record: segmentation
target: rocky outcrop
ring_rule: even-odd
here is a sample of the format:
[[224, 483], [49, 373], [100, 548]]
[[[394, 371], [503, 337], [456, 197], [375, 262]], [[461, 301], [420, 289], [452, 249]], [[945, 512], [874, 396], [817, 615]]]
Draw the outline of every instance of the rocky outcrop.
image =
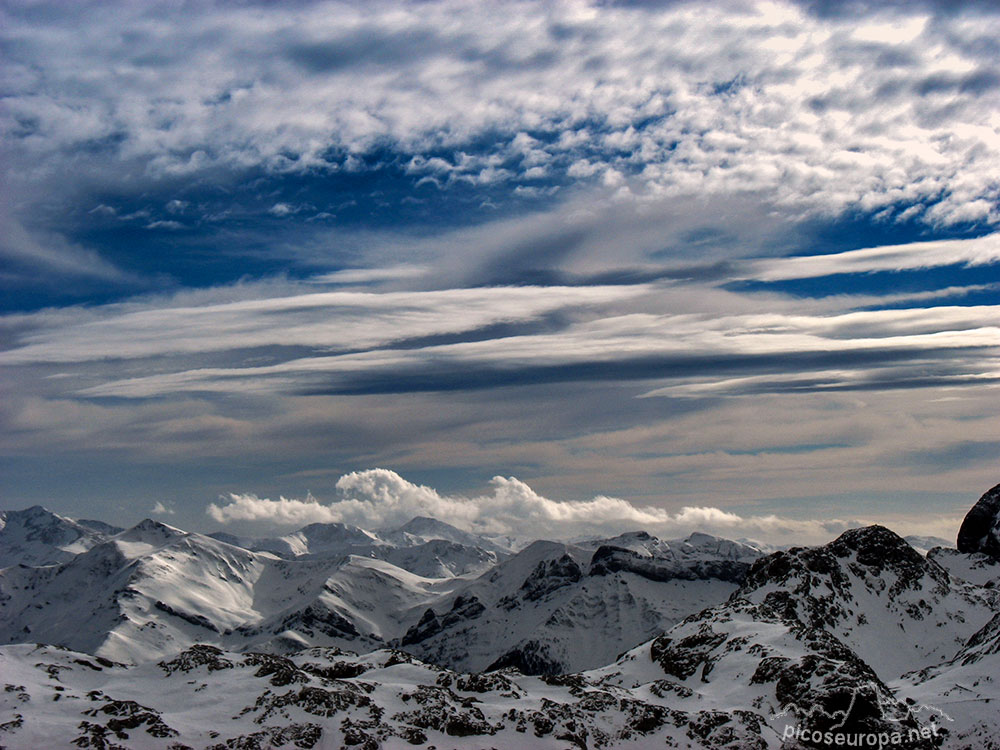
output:
[[971, 553], [982, 553], [1000, 561], [1000, 483], [984, 494], [967, 514], [960, 528], [957, 539], [957, 547], [960, 552]]
[[419, 622], [408, 630], [400, 641], [400, 645], [406, 646], [422, 642], [456, 624], [477, 618], [484, 612], [485, 608], [481, 602], [474, 596], [459, 595], [455, 600], [451, 609], [443, 615], [437, 615], [433, 609], [427, 609]]
[[714, 579], [734, 583], [741, 583], [750, 568], [750, 563], [745, 561], [724, 559], [682, 560], [644, 556], [635, 551], [611, 545], [602, 545], [595, 552], [592, 558], [589, 574], [593, 576], [606, 575], [617, 572], [630, 572], [655, 582], [665, 582], [675, 580], [697, 580]]
[[[879, 525], [849, 530], [827, 545], [776, 552], [755, 562], [740, 589], [733, 596], [787, 611], [810, 627], [824, 629], [846, 643], [885, 679], [939, 662], [952, 656], [991, 616], [998, 603], [997, 593], [956, 578], [935, 562], [922, 556], [894, 532]], [[882, 645], [891, 632], [895, 648], [886, 650]]]
[[522, 584], [521, 591], [525, 600], [530, 601], [536, 601], [559, 589], [577, 582], [582, 578], [582, 569], [567, 553], [554, 560], [544, 560], [538, 563], [531, 573]]

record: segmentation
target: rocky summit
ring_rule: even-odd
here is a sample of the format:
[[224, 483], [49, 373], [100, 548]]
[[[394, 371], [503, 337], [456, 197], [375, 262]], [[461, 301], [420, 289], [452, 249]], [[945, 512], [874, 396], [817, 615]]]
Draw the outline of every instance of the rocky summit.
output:
[[967, 514], [959, 530], [957, 541], [958, 551], [966, 553], [982, 553], [1000, 561], [1000, 483], [984, 494]]

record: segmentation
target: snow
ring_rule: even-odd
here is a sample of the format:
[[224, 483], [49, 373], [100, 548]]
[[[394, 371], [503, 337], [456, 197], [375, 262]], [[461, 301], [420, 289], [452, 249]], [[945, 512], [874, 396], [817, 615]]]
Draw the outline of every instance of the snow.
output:
[[[125, 747], [166, 748], [173, 742], [203, 747], [231, 740], [269, 746], [338, 747], [370, 735], [380, 747], [566, 748], [574, 732], [586, 728], [588, 747], [715, 747], [710, 723], [724, 717], [732, 746], [780, 747], [789, 686], [803, 703], [845, 693], [875, 696], [873, 722], [922, 722], [935, 710], [959, 747], [979, 747], [1000, 733], [992, 707], [1000, 698], [1000, 562], [937, 545], [922, 553], [881, 526], [849, 531], [829, 545], [769, 553], [761, 546], [701, 534], [665, 541], [640, 531], [570, 544], [540, 540], [514, 551], [431, 519], [417, 519], [395, 530], [372, 532], [337, 524], [316, 524], [272, 541], [198, 535], [148, 519], [128, 530], [79, 523], [35, 508], [0, 514], [1, 551], [16, 562], [0, 570], [0, 641], [10, 644], [0, 647], [0, 746], [70, 747], [110, 740]], [[495, 664], [548, 665], [565, 676], [527, 676], [512, 669], [476, 676]], [[138, 724], [118, 737], [109, 723], [119, 714]], [[324, 715], [323, 700], [340, 706]]]

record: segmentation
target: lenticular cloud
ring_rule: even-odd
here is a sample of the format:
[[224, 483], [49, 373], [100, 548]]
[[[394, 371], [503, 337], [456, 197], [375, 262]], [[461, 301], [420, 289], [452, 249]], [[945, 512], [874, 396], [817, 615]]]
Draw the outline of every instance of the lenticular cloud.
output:
[[310, 523], [344, 523], [371, 529], [399, 526], [417, 516], [432, 516], [474, 533], [508, 534], [523, 538], [565, 539], [587, 535], [612, 535], [639, 528], [661, 536], [673, 537], [699, 531], [734, 537], [751, 536], [767, 540], [793, 536], [798, 541], [825, 540], [862, 521], [797, 521], [772, 515], [746, 517], [714, 507], [685, 507], [675, 514], [661, 508], [635, 505], [620, 498], [597, 496], [588, 500], [558, 501], [545, 498], [517, 478], [496, 476], [491, 480], [489, 493], [473, 496], [443, 495], [431, 487], [411, 483], [396, 473], [382, 468], [345, 474], [337, 482], [337, 498], [325, 503], [310, 495], [303, 499], [268, 499], [249, 494], [231, 494], [221, 502], [207, 505], [207, 514], [220, 523], [257, 522], [292, 528]]

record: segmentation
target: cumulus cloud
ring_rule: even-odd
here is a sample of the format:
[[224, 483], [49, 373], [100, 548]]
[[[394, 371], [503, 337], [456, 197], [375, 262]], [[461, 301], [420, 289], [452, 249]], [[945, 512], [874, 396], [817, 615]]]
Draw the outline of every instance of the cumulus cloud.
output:
[[848, 529], [882, 522], [902, 534], [934, 534], [949, 538], [955, 535], [961, 516], [891, 514], [861, 518], [794, 518], [773, 514], [740, 514], [711, 506], [688, 506], [674, 512], [658, 507], [639, 505], [616, 497], [598, 496], [585, 500], [556, 501], [542, 496], [525, 483], [513, 477], [493, 477], [488, 493], [470, 496], [444, 495], [429, 487], [412, 483], [390, 470], [374, 469], [346, 474], [337, 482], [338, 498], [326, 504], [310, 496], [303, 500], [280, 498], [274, 501], [244, 494], [231, 494], [224, 502], [208, 505], [207, 514], [220, 523], [255, 522], [261, 527], [295, 527], [308, 523], [345, 523], [369, 529], [394, 528], [417, 516], [435, 516], [469, 532], [491, 535], [510, 535], [523, 540], [543, 539], [564, 540], [592, 536], [610, 536], [633, 530], [644, 530], [666, 539], [701, 532], [733, 539], [747, 538], [772, 544], [816, 544], [826, 542]]
[[848, 528], [865, 523], [858, 520], [796, 520], [773, 515], [743, 516], [714, 507], [685, 507], [674, 513], [652, 506], [639, 506], [619, 498], [599, 496], [586, 500], [557, 501], [541, 496], [517, 478], [496, 476], [490, 481], [490, 493], [474, 496], [443, 495], [430, 487], [413, 484], [390, 470], [374, 469], [346, 474], [337, 481], [338, 498], [326, 504], [310, 496], [305, 499], [263, 499], [251, 494], [231, 494], [223, 502], [209, 504], [205, 512], [218, 523], [249, 522], [281, 527], [295, 527], [310, 523], [345, 523], [369, 529], [390, 528], [404, 524], [415, 516], [432, 516], [474, 533], [512, 535], [524, 539], [567, 539], [588, 535], [612, 535], [639, 528], [669, 539], [698, 531], [736, 538], [751, 537], [766, 541], [810, 543], [828, 540]]
[[161, 501], [157, 501], [152, 508], [150, 512], [156, 515], [174, 515], [175, 511], [171, 508], [167, 506]]

